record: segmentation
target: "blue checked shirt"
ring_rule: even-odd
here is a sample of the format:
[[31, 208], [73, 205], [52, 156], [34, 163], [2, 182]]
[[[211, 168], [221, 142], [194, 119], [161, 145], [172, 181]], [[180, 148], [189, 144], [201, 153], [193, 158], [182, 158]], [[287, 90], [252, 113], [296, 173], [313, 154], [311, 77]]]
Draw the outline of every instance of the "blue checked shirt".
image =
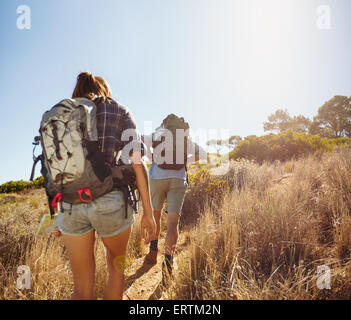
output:
[[[126, 161], [129, 157], [132, 151], [141, 151], [144, 155], [144, 146], [141, 140], [140, 134], [138, 132], [134, 118], [127, 107], [121, 105], [112, 99], [109, 99], [104, 102], [96, 101], [97, 111], [96, 115], [98, 138], [101, 150], [104, 153], [105, 161], [109, 163], [113, 163], [116, 153], [123, 150], [129, 151], [129, 155], [122, 153], [122, 159], [126, 164]], [[130, 148], [125, 148], [128, 144]]]

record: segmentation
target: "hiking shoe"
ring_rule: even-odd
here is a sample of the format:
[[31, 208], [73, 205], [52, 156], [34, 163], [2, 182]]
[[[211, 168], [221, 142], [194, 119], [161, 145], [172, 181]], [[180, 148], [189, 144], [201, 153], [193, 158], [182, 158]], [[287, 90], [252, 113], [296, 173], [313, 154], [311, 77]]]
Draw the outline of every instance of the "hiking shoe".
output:
[[148, 254], [146, 256], [144, 260], [144, 263], [148, 264], [153, 265], [157, 264], [157, 259], [158, 251], [150, 250]]

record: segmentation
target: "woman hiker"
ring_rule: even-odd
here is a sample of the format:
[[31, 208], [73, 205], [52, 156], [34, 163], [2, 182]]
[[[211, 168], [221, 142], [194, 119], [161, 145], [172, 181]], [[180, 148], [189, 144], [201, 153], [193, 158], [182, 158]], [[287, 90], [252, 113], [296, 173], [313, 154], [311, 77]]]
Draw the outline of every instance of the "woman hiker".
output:
[[[121, 190], [114, 190], [88, 203], [72, 204], [62, 202], [63, 212], [58, 213], [58, 235], [62, 234], [65, 246], [67, 250], [74, 281], [74, 291], [72, 299], [95, 299], [94, 293], [95, 271], [94, 245], [95, 241], [95, 232], [100, 236], [105, 247], [109, 277], [104, 299], [122, 299], [124, 287], [124, 264], [127, 246], [134, 218], [133, 210], [128, 204], [127, 219], [125, 215], [125, 202]], [[124, 130], [136, 130], [136, 125], [133, 117], [128, 109], [113, 100], [109, 86], [103, 78], [95, 76], [87, 72], [79, 74], [72, 98], [85, 97], [96, 103], [97, 109], [96, 117], [98, 138], [106, 163], [113, 163], [115, 155], [130, 141], [123, 142], [121, 137]], [[156, 229], [150, 197], [147, 170], [142, 158], [140, 136], [138, 135], [139, 150], [132, 153], [130, 158], [136, 177], [136, 182], [143, 205], [143, 214], [141, 222], [142, 235], [147, 245], [153, 237]]]

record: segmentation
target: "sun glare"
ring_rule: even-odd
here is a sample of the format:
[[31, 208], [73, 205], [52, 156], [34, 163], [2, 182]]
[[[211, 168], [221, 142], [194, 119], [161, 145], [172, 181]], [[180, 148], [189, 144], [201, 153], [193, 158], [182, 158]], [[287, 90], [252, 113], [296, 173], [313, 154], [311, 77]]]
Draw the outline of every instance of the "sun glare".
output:
[[242, 84], [245, 89], [255, 93], [256, 97], [265, 98], [269, 97], [273, 92], [278, 95], [284, 85], [291, 80], [288, 70], [292, 69], [292, 63], [294, 59], [296, 41], [299, 41], [298, 36], [300, 34], [299, 25], [297, 20], [299, 12], [297, 2], [289, 1], [272, 0], [262, 1], [257, 0], [255, 1], [242, 1], [238, 2], [237, 9], [241, 14], [237, 14], [236, 33], [238, 36], [235, 45], [240, 52], [241, 77], [243, 80]]

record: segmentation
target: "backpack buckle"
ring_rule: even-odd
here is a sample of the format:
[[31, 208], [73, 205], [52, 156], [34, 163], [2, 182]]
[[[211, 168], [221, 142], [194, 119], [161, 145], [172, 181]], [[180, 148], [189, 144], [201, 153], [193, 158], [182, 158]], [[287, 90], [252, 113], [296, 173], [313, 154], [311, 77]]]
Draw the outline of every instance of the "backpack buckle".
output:
[[58, 203], [61, 201], [63, 194], [64, 193], [57, 193], [54, 198], [51, 204], [52, 208], [57, 208]]
[[[77, 191], [80, 197], [80, 200], [84, 203], [90, 203], [93, 199], [92, 200], [92, 195], [90, 189], [88, 188], [84, 188], [77, 190]], [[88, 195], [89, 199], [87, 200], [82, 198], [83, 192], [87, 197]]]

